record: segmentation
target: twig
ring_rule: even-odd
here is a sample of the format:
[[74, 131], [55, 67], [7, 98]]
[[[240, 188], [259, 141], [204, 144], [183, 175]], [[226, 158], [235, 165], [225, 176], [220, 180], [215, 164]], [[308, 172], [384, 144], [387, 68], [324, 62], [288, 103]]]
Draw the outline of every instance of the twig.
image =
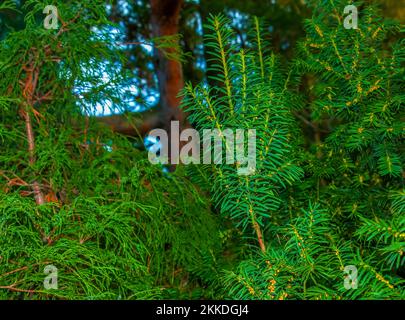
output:
[[17, 292], [34, 293], [39, 292], [35, 290], [24, 289], [16, 288], [14, 286], [15, 284], [7, 286], [0, 286], [0, 289], [5, 289]]
[[313, 123], [309, 121], [298, 113], [296, 112], [294, 112], [294, 115], [301, 120], [306, 124], [312, 128], [316, 129], [315, 128], [315, 127]]
[[[35, 57], [33, 62], [32, 59], [29, 66], [23, 66], [23, 70], [25, 70], [27, 74], [26, 80], [24, 86], [23, 92], [23, 96], [25, 99], [25, 104], [20, 111], [22, 116], [25, 121], [27, 138], [28, 142], [29, 162], [32, 167], [35, 163], [35, 139], [30, 113], [31, 109], [34, 110], [35, 115], [35, 110], [33, 106], [34, 102], [34, 97], [38, 81], [39, 75], [39, 68], [35, 66]], [[39, 206], [45, 203], [44, 196], [39, 185], [37, 181], [33, 181], [33, 190], [36, 202]]]
[[5, 277], [12, 274], [20, 271], [26, 270], [29, 268], [26, 266], [24, 267], [22, 267], [0, 275], [0, 278]]
[[266, 251], [266, 247], [264, 243], [263, 237], [259, 224], [255, 221], [253, 224], [253, 226], [256, 232], [260, 248], [263, 253], [267, 252]]
[[66, 22], [58, 15], [58, 20], [60, 20], [62, 24], [62, 27], [61, 27], [56, 35], [56, 39], [57, 38], [64, 32], [68, 31], [70, 29], [66, 28], [71, 24], [75, 22], [80, 16], [80, 15], [83, 10], [82, 8], [81, 10], [79, 10], [75, 17], [70, 20], [67, 22]]

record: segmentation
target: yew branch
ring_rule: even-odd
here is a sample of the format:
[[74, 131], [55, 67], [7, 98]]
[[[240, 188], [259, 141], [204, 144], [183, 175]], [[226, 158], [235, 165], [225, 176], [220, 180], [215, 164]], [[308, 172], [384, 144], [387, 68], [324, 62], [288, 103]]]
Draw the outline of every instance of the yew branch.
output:
[[253, 226], [257, 235], [258, 240], [261, 251], [264, 253], [266, 252], [266, 247], [264, 243], [263, 237], [259, 224], [256, 222], [254, 222]]

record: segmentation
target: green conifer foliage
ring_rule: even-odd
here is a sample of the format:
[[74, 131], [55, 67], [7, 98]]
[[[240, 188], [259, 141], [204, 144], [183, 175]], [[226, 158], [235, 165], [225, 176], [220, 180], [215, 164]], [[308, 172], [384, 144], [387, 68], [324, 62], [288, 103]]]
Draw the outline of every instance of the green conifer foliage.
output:
[[[144, 152], [134, 148], [134, 142], [98, 125], [94, 120], [83, 115], [83, 109], [107, 99], [122, 102], [121, 83], [128, 80], [123, 72], [116, 67], [123, 59], [107, 32], [94, 32], [94, 27], [101, 31], [110, 24], [105, 17], [105, 1], [54, 1], [60, 15], [59, 30], [48, 30], [43, 27], [42, 11], [47, 1], [26, 1], [25, 8], [30, 13], [25, 17], [26, 29], [10, 33], [0, 46], [0, 299], [142, 299], [168, 297], [190, 296], [191, 289], [199, 285], [192, 278], [187, 282], [189, 270], [196, 273], [203, 257], [220, 250], [219, 229], [218, 222], [209, 210], [209, 203], [180, 172], [169, 176], [159, 167], [150, 165]], [[45, 289], [44, 284], [44, 267], [54, 265], [58, 272], [58, 289]], [[110, 77], [108, 85], [103, 82], [99, 66], [104, 66]], [[75, 88], [86, 88], [80, 98]]]
[[[212, 48], [212, 55], [216, 57], [209, 66], [214, 72], [213, 80], [225, 85], [212, 88], [203, 83], [195, 88], [188, 84], [184, 92], [183, 106], [190, 114], [190, 121], [201, 131], [205, 129], [216, 129], [225, 137], [225, 129], [256, 129], [256, 166], [253, 174], [243, 175], [238, 173], [239, 163], [229, 164], [211, 165], [211, 171], [206, 178], [211, 186], [213, 199], [223, 215], [230, 217], [244, 230], [254, 231], [261, 249], [265, 252], [265, 242], [261, 229], [265, 222], [274, 217], [284, 199], [284, 190], [302, 175], [302, 170], [296, 165], [294, 147], [297, 143], [293, 138], [295, 121], [288, 106], [293, 103], [295, 95], [287, 89], [290, 79], [290, 74], [286, 75], [280, 68], [277, 56], [273, 54], [266, 55], [266, 43], [262, 37], [262, 28], [259, 22], [255, 20], [255, 31], [252, 36], [252, 49], [247, 51], [235, 49], [231, 42], [232, 32], [228, 26], [228, 20], [221, 16], [211, 17], [208, 27], [207, 46]], [[229, 148], [228, 143], [224, 138], [225, 149]]]
[[[244, 251], [239, 264], [223, 272], [222, 281], [226, 283], [223, 296], [236, 299], [365, 299], [404, 298], [403, 278], [405, 233], [403, 174], [403, 71], [404, 46], [401, 40], [387, 45], [388, 35], [398, 34], [398, 26], [379, 17], [378, 11], [372, 6], [365, 6], [359, 17], [358, 29], [345, 29], [343, 24], [345, 1], [323, 1], [314, 8], [313, 18], [306, 21], [306, 36], [299, 45], [298, 57], [285, 73], [262, 39], [260, 28], [256, 28], [249, 51], [235, 49], [229, 40], [233, 36], [224, 17], [211, 18], [207, 43], [216, 59], [208, 65], [218, 74], [215, 78], [222, 86], [211, 88], [204, 84], [186, 89], [184, 104], [191, 115], [190, 119], [199, 128], [233, 128], [256, 129], [258, 133], [258, 161], [256, 174], [248, 177], [238, 176], [234, 167], [226, 165], [214, 166], [206, 177], [212, 186], [212, 198], [223, 214], [231, 216], [238, 224], [255, 231], [262, 251]], [[309, 139], [293, 117], [303, 111], [310, 115], [310, 119], [304, 119], [315, 131], [316, 139]], [[297, 94], [299, 79], [309, 75], [314, 79], [306, 97]], [[351, 280], [351, 265], [357, 270], [357, 284]], [[345, 288], [345, 275], [347, 284], [358, 288]], [[260, 225], [259, 233], [254, 222]]]
[[[314, 1], [313, 17], [305, 22], [306, 35], [299, 44], [296, 58], [289, 65], [272, 52], [264, 24], [255, 18], [243, 49], [238, 48], [228, 20], [222, 16], [211, 16], [206, 33], [211, 81], [196, 86], [186, 85], [183, 94], [183, 108], [189, 112], [189, 120], [198, 130], [215, 129], [223, 133], [223, 156], [228, 152], [225, 129], [256, 130], [256, 170], [250, 175], [239, 175], [240, 163], [180, 166], [171, 174], [148, 162], [146, 153], [134, 147], [139, 141], [115, 134], [82, 113], [108, 100], [119, 107], [127, 101], [121, 85], [130, 81], [122, 68], [125, 60], [105, 26], [114, 26], [105, 18], [105, 0], [55, 1], [60, 17], [58, 30], [48, 30], [43, 27], [45, 0], [27, 0], [26, 29], [9, 33], [0, 45], [0, 299], [135, 299], [168, 298], [287, 299], [404, 299], [405, 194], [403, 180], [404, 145], [403, 109], [404, 44], [396, 24], [382, 19], [374, 6], [354, 3], [359, 9], [358, 29], [344, 29], [346, 0]], [[58, 268], [58, 289], [46, 289], [44, 268], [51, 265]], [[13, 1], [5, 1], [0, 9], [13, 6]], [[102, 80], [104, 72], [109, 75], [109, 84]]]

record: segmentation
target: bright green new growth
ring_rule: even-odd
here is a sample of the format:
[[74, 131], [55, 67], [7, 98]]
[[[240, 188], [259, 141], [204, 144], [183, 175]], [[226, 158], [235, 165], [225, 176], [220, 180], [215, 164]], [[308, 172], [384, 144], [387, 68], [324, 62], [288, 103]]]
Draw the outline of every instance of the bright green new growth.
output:
[[[264, 57], [261, 46], [266, 42], [261, 38], [261, 29], [258, 23], [252, 49], [248, 51], [242, 50], [238, 51], [229, 43], [233, 34], [227, 26], [227, 20], [222, 17], [213, 17], [208, 28], [211, 32], [207, 37], [207, 47], [212, 48], [211, 54], [216, 58], [210, 65], [216, 76], [209, 80], [224, 83], [223, 87], [213, 87], [202, 84], [194, 88], [187, 84], [183, 103], [184, 107], [190, 114], [190, 119], [198, 130], [209, 129], [216, 129], [222, 132], [226, 129], [256, 129], [256, 167], [253, 175], [240, 175], [237, 169], [239, 165], [212, 165], [212, 172], [207, 178], [210, 182], [213, 198], [224, 215], [233, 218], [237, 224], [255, 231], [263, 250], [265, 245], [261, 240], [261, 227], [266, 219], [274, 217], [283, 202], [286, 188], [302, 176], [302, 170], [296, 165], [295, 142], [293, 138], [295, 122], [289, 107], [294, 101], [295, 95], [286, 89], [291, 79], [280, 70], [277, 57], [272, 54]], [[224, 141], [225, 149], [229, 146]]]

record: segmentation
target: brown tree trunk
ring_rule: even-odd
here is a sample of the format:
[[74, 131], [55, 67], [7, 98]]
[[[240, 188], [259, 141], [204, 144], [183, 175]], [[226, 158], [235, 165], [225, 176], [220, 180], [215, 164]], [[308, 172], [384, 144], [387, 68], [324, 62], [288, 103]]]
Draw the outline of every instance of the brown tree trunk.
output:
[[[171, 132], [171, 121], [179, 121], [179, 130], [189, 127], [185, 113], [180, 108], [181, 99], [178, 95], [184, 86], [183, 72], [181, 63], [173, 59], [168, 59], [166, 54], [175, 53], [176, 48], [168, 49], [164, 52], [155, 48], [156, 64], [156, 70], [158, 79], [163, 126], [169, 137], [169, 148], [168, 152], [170, 165], [169, 170], [173, 172], [179, 161], [179, 157], [177, 147], [180, 149], [186, 142], [179, 141], [179, 135], [175, 132]], [[151, 18], [153, 37], [162, 37], [175, 35], [179, 33], [179, 24], [181, 8], [183, 4], [183, 0], [150, 0], [152, 17]], [[175, 146], [173, 150], [171, 146]]]
[[[179, 107], [181, 99], [177, 96], [184, 86], [183, 74], [182, 67], [180, 62], [167, 58], [161, 50], [155, 49], [155, 55], [157, 60], [156, 64], [160, 95], [160, 100], [162, 111], [162, 119], [165, 125], [165, 129], [170, 133], [170, 121], [177, 120], [180, 122], [180, 130], [186, 126], [186, 119], [185, 115]], [[150, 0], [152, 17], [151, 18], [153, 37], [158, 37], [174, 35], [178, 33], [179, 29], [179, 25], [180, 11], [184, 0]], [[171, 49], [166, 50], [170, 51]]]

